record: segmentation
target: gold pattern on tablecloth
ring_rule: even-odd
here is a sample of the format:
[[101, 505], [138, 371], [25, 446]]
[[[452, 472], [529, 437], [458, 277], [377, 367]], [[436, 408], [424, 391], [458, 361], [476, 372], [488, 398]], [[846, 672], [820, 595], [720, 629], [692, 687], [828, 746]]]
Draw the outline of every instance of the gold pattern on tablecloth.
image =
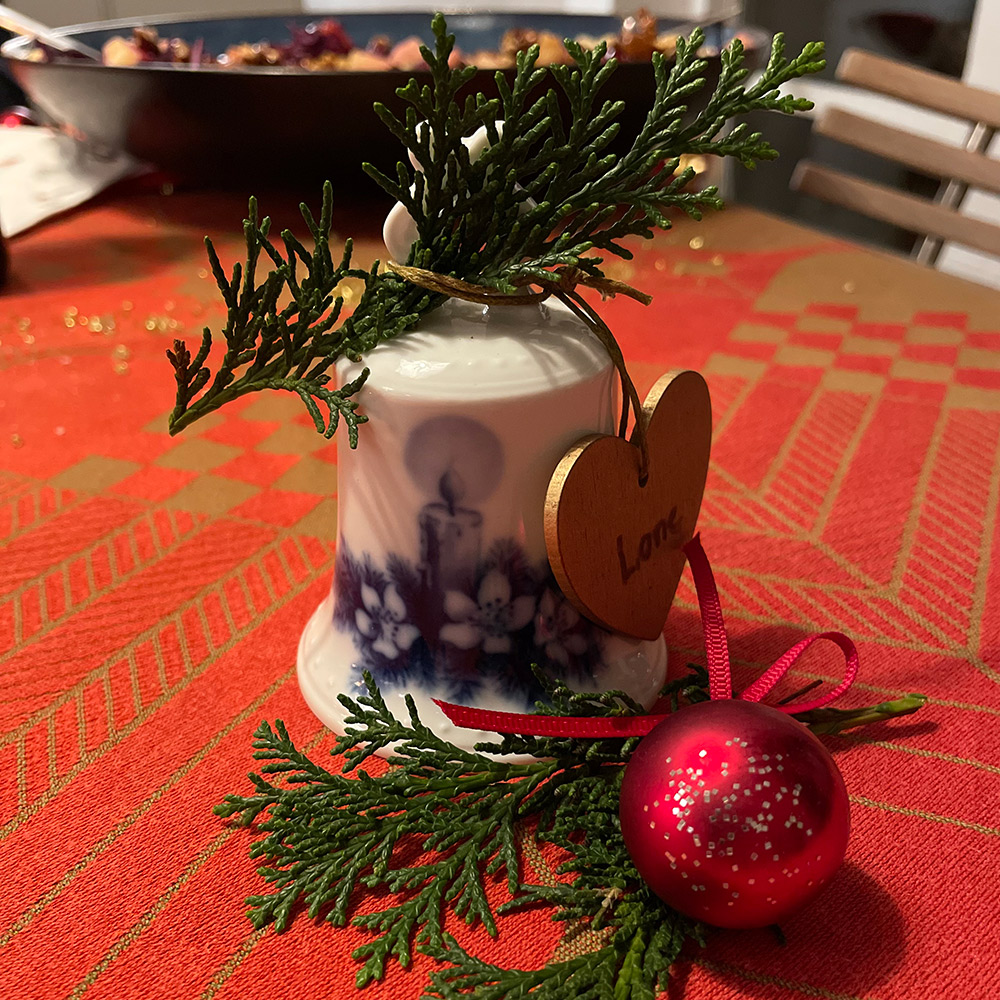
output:
[[[297, 629], [330, 586], [336, 525], [335, 445], [316, 434], [298, 398], [277, 394], [248, 398], [171, 439], [165, 431], [172, 390], [162, 351], [178, 333], [195, 339], [204, 321], [218, 328], [217, 288], [205, 268], [200, 232], [214, 230], [227, 269], [239, 242], [220, 220], [240, 218], [241, 207], [178, 193], [158, 209], [165, 220], [149, 226], [149, 206], [87, 214], [86, 241], [116, 240], [109, 252], [80, 257], [81, 225], [70, 218], [14, 243], [15, 275], [7, 321], [0, 320], [0, 420], [9, 429], [0, 438], [0, 630], [0, 669], [9, 680], [0, 708], [0, 834], [13, 878], [27, 879], [0, 931], [6, 955], [26, 972], [14, 984], [51, 978], [52, 954], [69, 968], [52, 997], [157, 987], [197, 968], [198, 985], [175, 995], [241, 996], [269, 974], [271, 959], [296, 970], [290, 989], [350, 988], [349, 952], [361, 939], [300, 922], [286, 938], [252, 932], [242, 918], [242, 897], [261, 888], [240, 843], [220, 840], [205, 803], [190, 807], [208, 772], [241, 775], [257, 717], [284, 717], [299, 738], [316, 732], [291, 678]], [[995, 293], [738, 208], [655, 239], [628, 264], [632, 282], [657, 296], [650, 310], [612, 301], [600, 307], [621, 338], [640, 392], [671, 366], [703, 370], [713, 390], [717, 438], [701, 524], [724, 596], [737, 680], [744, 681], [807, 630], [841, 628], [859, 640], [866, 671], [853, 696], [863, 700], [920, 688], [934, 696], [923, 723], [833, 742], [852, 792], [856, 833], [852, 861], [891, 894], [903, 931], [873, 916], [863, 895], [850, 900], [853, 921], [842, 921], [837, 881], [779, 950], [755, 938], [712, 937], [712, 954], [680, 977], [688, 1000], [726, 1000], [756, 989], [770, 996], [923, 1000], [928, 988], [948, 991], [935, 948], [940, 939], [963, 939], [969, 994], [1000, 975], [991, 941], [992, 912], [981, 890], [982, 856], [998, 839], [986, 783], [1000, 774], [1000, 750], [986, 721], [1000, 714], [995, 550], [1000, 461], [1000, 300]], [[601, 942], [588, 931], [560, 935], [544, 912], [528, 919], [532, 961], [569, 957]], [[684, 584], [667, 627], [676, 665], [703, 656], [694, 593]], [[68, 834], [62, 818], [81, 788], [101, 804]], [[97, 873], [113, 866], [126, 875], [120, 916]], [[540, 881], [554, 878], [548, 858], [525, 841], [526, 870]], [[424, 980], [421, 971], [388, 982], [385, 996], [418, 995]], [[107, 925], [68, 918], [79, 898], [107, 912]], [[328, 962], [319, 983], [296, 957], [319, 946]], [[221, 933], [209, 951], [183, 931], [207, 921]], [[829, 674], [830, 666], [804, 660], [792, 684]], [[169, 220], [194, 206], [218, 220], [212, 226]], [[941, 903], [936, 871], [949, 858], [950, 895]], [[875, 941], [880, 975], [856, 975]], [[509, 937], [483, 945], [485, 957], [503, 962]], [[163, 983], [131, 975], [138, 963], [162, 969]], [[371, 238], [358, 242], [357, 264], [371, 260], [379, 246]], [[136, 798], [118, 805], [127, 771]], [[70, 947], [84, 925], [94, 947]], [[52, 850], [27, 850], [41, 831]], [[212, 898], [211, 916], [191, 901]], [[822, 949], [806, 940], [819, 924]], [[205, 734], [182, 735], [203, 718]], [[104, 268], [122, 280], [110, 290]]]

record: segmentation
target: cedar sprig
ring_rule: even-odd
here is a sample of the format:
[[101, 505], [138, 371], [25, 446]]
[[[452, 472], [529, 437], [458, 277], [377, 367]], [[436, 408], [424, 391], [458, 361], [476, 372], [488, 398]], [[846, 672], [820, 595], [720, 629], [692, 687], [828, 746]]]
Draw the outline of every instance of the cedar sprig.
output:
[[818, 735], [834, 735], [847, 730], [876, 724], [915, 713], [927, 703], [927, 696], [919, 693], [911, 693], [895, 699], [888, 700], [873, 706], [850, 709], [844, 709], [825, 707], [802, 713], [796, 713], [795, 717], [809, 726], [812, 731]]
[[[512, 894], [520, 883], [515, 824], [527, 800], [559, 770], [558, 761], [512, 764], [454, 748], [422, 724], [409, 697], [409, 725], [394, 719], [370, 676], [366, 676], [367, 693], [356, 700], [340, 696], [350, 713], [346, 721], [349, 732], [338, 740], [332, 753], [345, 755], [342, 773], [335, 774], [312, 763], [294, 747], [283, 724], [262, 724], [255, 735], [255, 758], [266, 762], [260, 773], [251, 776], [257, 792], [249, 797], [229, 796], [216, 812], [249, 823], [266, 814], [259, 828], [265, 835], [250, 851], [267, 862], [259, 871], [273, 892], [249, 898], [250, 918], [258, 928], [272, 922], [279, 931], [287, 927], [300, 896], [311, 915], [341, 927], [351, 916], [349, 908], [355, 888], [382, 889], [397, 897], [385, 910], [352, 916], [354, 925], [373, 932], [373, 939], [354, 953], [362, 965], [357, 975], [358, 987], [382, 976], [390, 958], [405, 966], [410, 963], [413, 943], [428, 950], [443, 947], [443, 919], [450, 908], [471, 925], [482, 924], [490, 934], [497, 934], [496, 919], [485, 895], [485, 878], [495, 875], [505, 880]], [[397, 765], [377, 779], [360, 768], [369, 756], [393, 744]], [[408, 865], [399, 860], [415, 840], [432, 858]], [[280, 785], [267, 780], [272, 774], [283, 777]]]
[[[180, 339], [168, 353], [177, 384], [176, 403], [168, 421], [173, 434], [206, 414], [241, 396], [268, 388], [295, 392], [302, 400], [317, 430], [330, 438], [344, 420], [352, 447], [356, 446], [359, 425], [367, 421], [354, 398], [369, 375], [366, 367], [355, 380], [331, 390], [329, 370], [340, 356], [360, 362], [362, 353], [414, 322], [433, 297], [391, 275], [352, 266], [353, 241], [347, 240], [338, 260], [334, 258], [329, 243], [333, 206], [332, 185], [324, 184], [321, 214], [317, 221], [305, 203], [299, 206], [314, 247], [310, 252], [288, 229], [281, 233], [281, 249], [270, 238], [270, 217], [259, 219], [256, 199], [251, 198], [244, 228], [247, 261], [235, 263], [227, 276], [211, 240], [205, 239], [211, 269], [228, 312], [222, 335], [227, 346], [214, 376], [206, 365], [213, 343], [212, 331], [206, 327], [195, 358]], [[363, 291], [354, 313], [342, 319], [345, 297], [337, 291], [348, 278], [363, 282]], [[263, 254], [274, 268], [258, 283], [257, 272]], [[280, 306], [283, 292], [288, 303]]]
[[[316, 221], [305, 205], [300, 208], [315, 244], [311, 253], [288, 231], [283, 232], [284, 256], [269, 239], [270, 218], [259, 220], [256, 199], [250, 198], [248, 217], [244, 223], [246, 263], [234, 263], [231, 274], [227, 275], [210, 238], [205, 241], [211, 268], [228, 312], [223, 332], [226, 348], [214, 377], [206, 365], [212, 346], [212, 332], [206, 326], [198, 353], [193, 360], [182, 340], [167, 355], [175, 370], [178, 397], [169, 421], [171, 432], [178, 431], [202, 415], [240, 396], [266, 388], [288, 389], [301, 395], [318, 430], [330, 437], [343, 417], [352, 438], [356, 438], [358, 424], [366, 418], [357, 414], [350, 387], [334, 391], [327, 389], [329, 365], [340, 334], [333, 332], [343, 308], [344, 299], [334, 291], [346, 277], [367, 278], [367, 273], [351, 267], [352, 241], [346, 243], [339, 262], [333, 261], [328, 242], [332, 213], [332, 187], [325, 186], [320, 221]], [[258, 284], [257, 271], [262, 252], [274, 262], [274, 269]], [[282, 291], [288, 290], [291, 299], [285, 307], [278, 304]], [[324, 402], [329, 414], [325, 420], [315, 400]], [[306, 272], [300, 277], [300, 263]]]
[[[264, 765], [249, 777], [255, 789], [248, 795], [230, 795], [214, 811], [245, 825], [254, 824], [261, 837], [250, 850], [270, 891], [248, 898], [252, 925], [286, 930], [298, 910], [338, 927], [351, 923], [372, 936], [356, 950], [358, 987], [383, 977], [390, 961], [408, 966], [417, 950], [448, 964], [431, 976], [431, 995], [451, 1000], [474, 988], [483, 1000], [531, 994], [535, 1000], [651, 998], [687, 940], [701, 941], [701, 926], [669, 908], [644, 885], [626, 851], [618, 823], [618, 801], [625, 764], [638, 739], [593, 740], [508, 736], [470, 751], [450, 745], [422, 723], [408, 696], [408, 721], [393, 717], [370, 675], [365, 675], [365, 693], [355, 700], [340, 696], [349, 714], [331, 754], [342, 759], [338, 771], [321, 766], [296, 747], [283, 723], [261, 725], [254, 736], [255, 759]], [[466, 953], [443, 929], [448, 911], [496, 936], [499, 914], [537, 904], [549, 905], [570, 934], [589, 930], [603, 934], [596, 952], [539, 970], [501, 969]], [[590, 716], [633, 714], [643, 709], [620, 692], [581, 695], [538, 674], [548, 689], [538, 712]], [[571, 879], [553, 886], [528, 883], [521, 868], [518, 840], [525, 835], [560, 847], [568, 858], [560, 870]], [[670, 683], [664, 693], [674, 707], [707, 698], [705, 671], [698, 669]], [[920, 706], [907, 699], [855, 712], [853, 725], [910, 713]], [[376, 777], [364, 770], [366, 760], [391, 746], [395, 754], [388, 772]], [[356, 902], [364, 891], [387, 894], [390, 902], [378, 912], [357, 913]], [[504, 881], [510, 899], [493, 910], [486, 892], [491, 879]], [[496, 756], [496, 751], [534, 756], [526, 763]], [[817, 728], [831, 724], [828, 717], [817, 719]]]
[[[643, 126], [623, 155], [608, 150], [619, 134], [623, 102], [600, 101], [600, 92], [616, 68], [603, 43], [588, 51], [569, 39], [565, 45], [575, 65], [537, 68], [537, 46], [518, 54], [513, 84], [499, 71], [496, 76], [499, 99], [469, 98], [461, 108], [454, 98], [466, 78], [446, 65], [454, 44], [441, 19], [435, 19], [436, 51], [422, 50], [437, 85], [431, 88], [412, 81], [398, 93], [409, 104], [403, 120], [379, 104], [377, 114], [422, 166], [399, 162], [395, 180], [368, 165], [365, 170], [412, 214], [420, 236], [407, 262], [509, 292], [530, 280], [552, 280], [551, 271], [572, 268], [601, 276], [603, 259], [590, 253], [601, 249], [626, 258], [633, 255], [620, 241], [629, 236], [651, 237], [656, 228], [670, 229], [667, 209], [676, 208], [699, 220], [705, 208], [722, 207], [716, 188], [686, 191], [693, 170], [678, 171], [681, 154], [696, 152], [735, 157], [748, 167], [777, 155], [769, 143], [742, 123], [725, 132], [734, 117], [759, 109], [793, 114], [812, 105], [780, 92], [788, 81], [823, 69], [822, 43], [809, 43], [795, 59], [786, 60], [783, 37], [776, 35], [768, 63], [752, 88], [742, 86], [749, 72], [740, 41], [723, 51], [720, 81], [702, 113], [690, 117], [687, 101], [704, 87], [707, 62], [696, 55], [705, 37], [700, 30], [679, 42], [673, 67], [657, 52], [653, 57], [655, 96]], [[491, 143], [474, 163], [461, 139], [484, 126]], [[556, 92], [560, 89], [569, 108], [568, 124]], [[538, 90], [548, 74], [553, 82], [539, 98]]]
[[[604, 100], [601, 91], [617, 66], [602, 44], [589, 51], [567, 40], [573, 66], [537, 67], [538, 46], [518, 54], [513, 78], [497, 73], [495, 99], [478, 94], [460, 99], [477, 71], [448, 65], [455, 41], [440, 13], [433, 18], [434, 48], [422, 47], [430, 82], [411, 81], [397, 91], [406, 108], [401, 117], [379, 104], [375, 112], [421, 167], [401, 160], [393, 178], [366, 163], [365, 171], [412, 214], [419, 234], [406, 263], [505, 292], [532, 282], [604, 277], [602, 253], [631, 257], [624, 240], [669, 228], [671, 208], [699, 220], [706, 209], [722, 206], [716, 188], [688, 191], [692, 170], [678, 170], [682, 154], [697, 153], [733, 157], [748, 167], [777, 155], [764, 138], [733, 120], [756, 109], [793, 113], [811, 105], [781, 93], [785, 83], [823, 68], [821, 43], [810, 43], [793, 59], [785, 58], [783, 38], [776, 36], [769, 61], [755, 84], [746, 88], [745, 52], [738, 40], [723, 52], [720, 82], [700, 113], [689, 113], [689, 102], [705, 84], [706, 61], [697, 57], [703, 33], [679, 41], [673, 66], [654, 53], [655, 94], [644, 123], [633, 137], [620, 136], [623, 103]], [[207, 327], [194, 357], [181, 340], [168, 353], [176, 380], [176, 404], [168, 420], [172, 434], [238, 397], [268, 388], [299, 394], [317, 429], [330, 437], [343, 420], [353, 448], [362, 421], [355, 399], [368, 374], [366, 369], [351, 384], [331, 389], [329, 370], [341, 357], [357, 362], [376, 345], [405, 331], [444, 300], [379, 267], [353, 268], [350, 239], [338, 259], [331, 254], [332, 188], [326, 184], [318, 221], [303, 204], [300, 208], [314, 247], [310, 252], [289, 230], [280, 233], [280, 246], [270, 239], [270, 219], [260, 220], [253, 198], [244, 225], [247, 258], [227, 275], [210, 240], [206, 240], [210, 264], [228, 314], [221, 334], [226, 347], [213, 372], [210, 362], [214, 337]], [[348, 316], [338, 288], [348, 277], [362, 282], [364, 291]], [[485, 127], [491, 145], [473, 162], [462, 140]], [[261, 260], [272, 268], [261, 280], [256, 275]], [[610, 151], [617, 138], [626, 151]]]
[[534, 1000], [652, 1000], [667, 988], [669, 971], [687, 942], [704, 945], [702, 927], [670, 908], [642, 885], [615, 905], [615, 925], [609, 929], [605, 945], [562, 962], [550, 962], [539, 970], [507, 969], [484, 961], [468, 953], [451, 936], [446, 939], [445, 946], [431, 953], [444, 967], [430, 973], [430, 991], [424, 996], [449, 1000], [472, 997], [478, 1000], [502, 1000], [529, 996]]

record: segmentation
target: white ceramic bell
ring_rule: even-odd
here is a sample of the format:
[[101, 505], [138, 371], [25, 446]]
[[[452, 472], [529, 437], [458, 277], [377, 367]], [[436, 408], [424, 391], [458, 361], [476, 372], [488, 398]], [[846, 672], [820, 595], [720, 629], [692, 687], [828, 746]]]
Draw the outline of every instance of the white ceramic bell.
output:
[[[611, 634], [581, 617], [560, 593], [547, 563], [543, 530], [544, 497], [549, 478], [566, 449], [588, 432], [613, 433], [616, 411], [614, 371], [604, 348], [588, 327], [559, 302], [487, 307], [453, 299], [424, 319], [416, 329], [376, 347], [363, 361], [372, 373], [358, 398], [370, 421], [361, 427], [358, 449], [339, 449], [338, 553], [332, 590], [305, 628], [299, 647], [298, 674], [303, 695], [317, 716], [334, 731], [342, 731], [346, 711], [336, 696], [360, 694], [362, 670], [372, 672], [392, 712], [406, 720], [405, 694], [412, 695], [423, 721], [456, 745], [470, 747], [489, 734], [452, 727], [432, 698], [503, 711], [529, 711], [541, 692], [531, 668], [533, 662], [578, 690], [622, 689], [647, 707], [657, 696], [667, 673], [664, 641], [641, 642]], [[339, 385], [358, 376], [362, 366], [343, 362], [336, 367]]]
[[[339, 448], [338, 550], [332, 591], [307, 624], [299, 644], [298, 679], [305, 699], [323, 723], [341, 733], [347, 713], [337, 696], [363, 694], [362, 673], [369, 670], [393, 714], [406, 721], [405, 695], [412, 695], [422, 721], [452, 743], [467, 748], [496, 735], [454, 727], [432, 699], [502, 711], [527, 712], [544, 692], [534, 672], [536, 667], [582, 691], [622, 690], [648, 707], [655, 699], [667, 675], [664, 639], [643, 642], [613, 635], [582, 617], [563, 596], [548, 566], [543, 529], [544, 500], [550, 476], [569, 446], [588, 433], [613, 433], [615, 410], [614, 371], [606, 350], [588, 326], [559, 302], [484, 306], [451, 299], [412, 330], [378, 346], [363, 361], [371, 373], [358, 398], [369, 422], [363, 425], [358, 449]], [[405, 262], [417, 228], [399, 203], [387, 216], [383, 234], [390, 257]], [[488, 146], [487, 130], [483, 127], [464, 141], [473, 160]], [[364, 366], [342, 360], [337, 366], [338, 385], [357, 378]]]

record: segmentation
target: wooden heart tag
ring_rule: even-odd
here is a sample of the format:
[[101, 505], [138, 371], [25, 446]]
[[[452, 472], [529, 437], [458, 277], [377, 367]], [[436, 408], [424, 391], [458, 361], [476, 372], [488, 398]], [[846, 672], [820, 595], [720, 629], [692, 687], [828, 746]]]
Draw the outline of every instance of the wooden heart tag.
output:
[[685, 563], [682, 546], [693, 537], [705, 486], [711, 443], [711, 401], [703, 376], [693, 371], [671, 372], [658, 379], [643, 404], [648, 454], [648, 477], [640, 486], [640, 450], [619, 436], [590, 435], [577, 442], [563, 457], [552, 476], [546, 494], [544, 527], [548, 557], [555, 576], [565, 595], [582, 614], [606, 628], [633, 637], [651, 640], [660, 636]]

